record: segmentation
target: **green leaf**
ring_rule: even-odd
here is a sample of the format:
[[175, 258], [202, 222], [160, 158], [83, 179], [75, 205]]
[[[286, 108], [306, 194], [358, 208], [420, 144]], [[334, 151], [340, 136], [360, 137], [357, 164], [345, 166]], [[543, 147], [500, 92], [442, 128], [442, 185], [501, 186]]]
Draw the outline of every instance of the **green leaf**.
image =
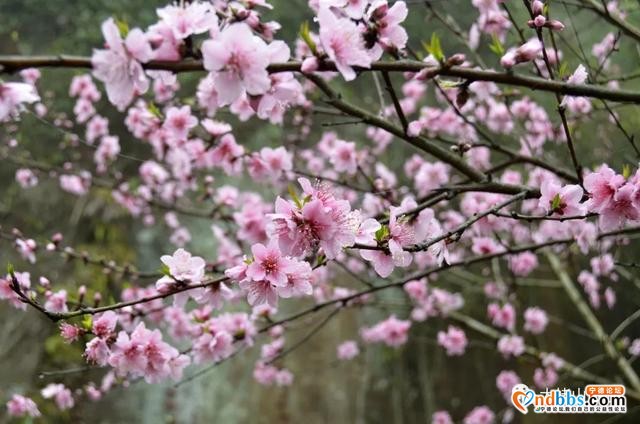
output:
[[622, 169], [623, 171], [623, 176], [626, 180], [627, 179], [631, 176], [631, 166], [628, 164], [624, 164]]
[[440, 79], [439, 82], [441, 88], [446, 89], [457, 88], [465, 84], [465, 82], [461, 81], [453, 81]]
[[162, 264], [160, 268], [160, 271], [163, 275], [171, 277], [171, 273], [169, 268], [166, 264]]
[[293, 186], [290, 184], [288, 187], [288, 191], [291, 197], [295, 203], [298, 208], [302, 208], [303, 204], [300, 200]]
[[559, 70], [559, 74], [560, 78], [564, 78], [567, 74], [568, 76], [568, 64], [565, 60], [564, 62], [562, 62]]
[[81, 323], [82, 327], [83, 328], [88, 331], [89, 331], [93, 328], [92, 327], [93, 320], [91, 315], [87, 315], [82, 319]]
[[552, 201], [551, 207], [553, 211], [554, 211], [559, 208], [560, 208], [561, 204], [561, 199], [559, 193], [555, 195]]
[[317, 47], [310, 34], [309, 24], [307, 20], [301, 24], [299, 34], [300, 36], [310, 49], [315, 57], [316, 55], [317, 57]]
[[389, 228], [387, 225], [383, 225], [380, 229], [376, 231], [375, 236], [377, 241], [382, 241], [389, 237], [390, 232]]
[[12, 277], [15, 273], [14, 266], [13, 267], [12, 263], [7, 263], [7, 273], [11, 275]]
[[445, 56], [444, 55], [438, 35], [434, 32], [431, 37], [429, 45], [423, 42], [423, 46], [427, 52], [433, 56], [437, 60], [440, 62], [444, 61]]
[[124, 38], [128, 35], [129, 31], [129, 26], [127, 22], [116, 17], [117, 18], [114, 18], [115, 23], [119, 31], [122, 38]]
[[158, 108], [154, 102], [149, 102], [147, 106], [148, 111], [153, 115], [158, 118], [161, 119], [163, 119], [163, 117], [162, 113], [159, 108]]
[[489, 46], [490, 50], [494, 52], [495, 54], [499, 56], [503, 56], [505, 52], [504, 46], [502, 44], [498, 37], [494, 34], [492, 36], [492, 42]]

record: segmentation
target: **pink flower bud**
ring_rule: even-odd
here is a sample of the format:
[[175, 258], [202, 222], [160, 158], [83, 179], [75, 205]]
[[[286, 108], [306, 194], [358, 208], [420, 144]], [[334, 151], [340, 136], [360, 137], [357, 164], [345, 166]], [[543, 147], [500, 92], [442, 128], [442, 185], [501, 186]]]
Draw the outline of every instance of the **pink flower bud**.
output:
[[532, 3], [532, 11], [534, 15], [541, 15], [543, 12], [544, 7], [544, 3], [542, 1], [538, 0], [534, 0]]
[[541, 15], [539, 15], [535, 17], [533, 21], [535, 26], [539, 28], [543, 27], [545, 25], [546, 21], [546, 20], [545, 16]]
[[503, 55], [500, 61], [502, 67], [509, 69], [513, 67], [516, 63], [515, 51], [509, 51], [504, 55]]
[[316, 71], [319, 67], [319, 63], [317, 57], [313, 56], [314, 57], [309, 57], [304, 60], [301, 67], [302, 72], [306, 73], [310, 73]]
[[545, 26], [552, 30], [559, 31], [565, 30], [564, 29], [565, 27], [563, 23], [557, 20], [549, 20], [551, 21], [547, 21]]
[[412, 137], [415, 137], [419, 136], [422, 130], [422, 126], [420, 122], [418, 121], [413, 121], [409, 123], [407, 131], [408, 135]]

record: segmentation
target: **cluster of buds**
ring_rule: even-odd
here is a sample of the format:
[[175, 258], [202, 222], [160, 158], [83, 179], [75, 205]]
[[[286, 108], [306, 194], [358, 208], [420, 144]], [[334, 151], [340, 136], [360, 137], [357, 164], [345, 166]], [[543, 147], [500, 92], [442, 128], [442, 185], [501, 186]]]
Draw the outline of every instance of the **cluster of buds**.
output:
[[534, 0], [532, 3], [531, 8], [533, 19], [528, 21], [528, 26], [532, 28], [541, 28], [546, 27], [552, 30], [561, 31], [566, 27], [558, 20], [553, 20], [547, 19], [544, 13], [544, 5], [543, 1], [539, 0]]

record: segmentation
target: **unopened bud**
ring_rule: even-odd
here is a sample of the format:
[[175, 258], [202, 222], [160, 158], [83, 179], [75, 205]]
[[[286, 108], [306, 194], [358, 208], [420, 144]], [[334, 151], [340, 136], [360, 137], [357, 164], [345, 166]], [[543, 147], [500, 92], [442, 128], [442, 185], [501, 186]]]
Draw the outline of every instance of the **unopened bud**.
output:
[[560, 31], [564, 30], [565, 26], [563, 23], [557, 20], [551, 20], [546, 22], [545, 26], [551, 30]]
[[458, 53], [453, 55], [447, 59], [446, 66], [458, 66], [462, 65], [465, 61], [466, 59], [465, 55], [461, 53]]
[[544, 4], [542, 1], [538, 0], [534, 0], [532, 3], [532, 11], [534, 15], [540, 15], [543, 13], [544, 9]]

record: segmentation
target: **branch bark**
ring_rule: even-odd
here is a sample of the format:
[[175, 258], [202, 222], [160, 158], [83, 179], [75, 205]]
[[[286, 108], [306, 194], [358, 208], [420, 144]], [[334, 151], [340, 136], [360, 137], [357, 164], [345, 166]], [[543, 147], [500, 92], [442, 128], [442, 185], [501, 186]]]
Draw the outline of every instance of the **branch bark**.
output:
[[[418, 72], [428, 68], [433, 75], [460, 78], [470, 82], [477, 81], [485, 81], [566, 95], [596, 98], [620, 102], [640, 103], [640, 92], [627, 90], [613, 89], [603, 86], [587, 84], [578, 85], [536, 77], [522, 75], [511, 72], [502, 72], [454, 66], [450, 67], [433, 67], [419, 61], [411, 60], [401, 60], [397, 61], [379, 61], [372, 63], [370, 68], [357, 68], [358, 72], [376, 71], [399, 72]], [[82, 68], [91, 69], [91, 57], [65, 55], [39, 56], [28, 56], [0, 55], [0, 72], [11, 73], [32, 67], [39, 68]], [[202, 61], [194, 60], [183, 60], [175, 62], [165, 62], [153, 61], [142, 65], [146, 70], [168, 70], [176, 73], [204, 71]], [[301, 61], [290, 61], [283, 63], [273, 63], [268, 68], [269, 73], [290, 72], [301, 72]], [[321, 64], [318, 72], [331, 71], [337, 71], [334, 63], [328, 61]]]

